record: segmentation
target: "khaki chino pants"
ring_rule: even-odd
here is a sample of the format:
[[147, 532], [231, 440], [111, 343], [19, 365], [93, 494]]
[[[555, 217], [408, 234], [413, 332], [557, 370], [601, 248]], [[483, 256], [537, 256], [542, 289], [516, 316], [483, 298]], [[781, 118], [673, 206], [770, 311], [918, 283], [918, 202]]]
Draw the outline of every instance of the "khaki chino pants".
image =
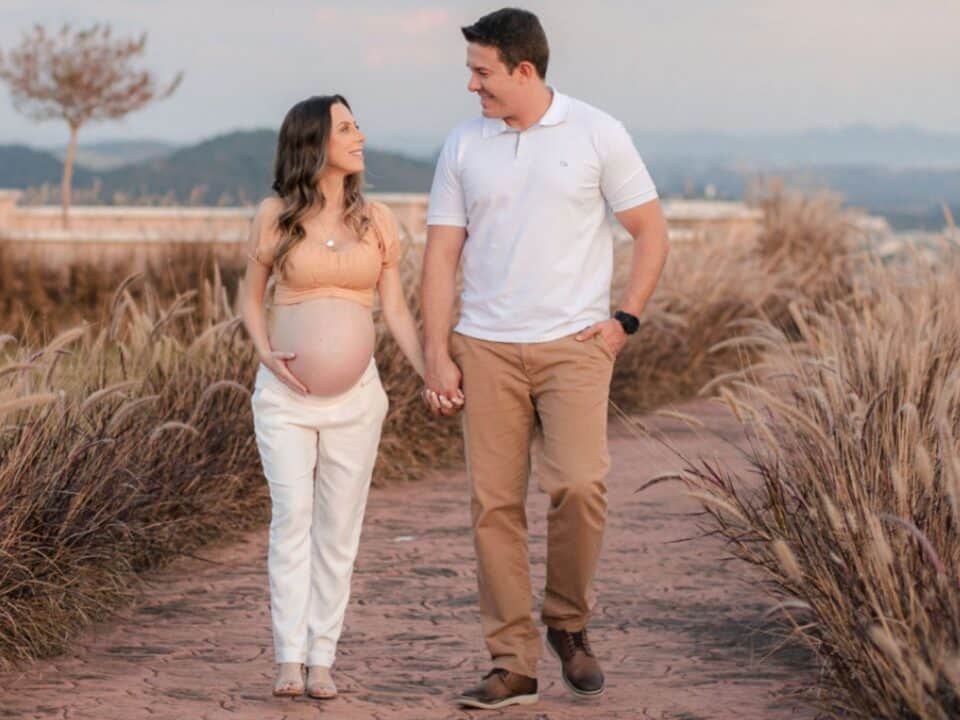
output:
[[454, 333], [451, 340], [451, 355], [462, 371], [465, 402], [463, 419], [482, 627], [494, 666], [534, 677], [543, 646], [533, 620], [525, 503], [531, 466], [530, 451], [535, 432], [542, 437], [542, 461], [538, 470], [539, 487], [549, 495], [547, 575], [541, 618], [547, 626], [574, 632], [586, 626], [595, 604], [593, 579], [601, 548], [606, 516], [606, 475], [610, 463], [607, 445], [607, 412], [614, 356], [600, 334], [581, 342], [570, 336], [542, 343], [510, 343], [486, 341]]

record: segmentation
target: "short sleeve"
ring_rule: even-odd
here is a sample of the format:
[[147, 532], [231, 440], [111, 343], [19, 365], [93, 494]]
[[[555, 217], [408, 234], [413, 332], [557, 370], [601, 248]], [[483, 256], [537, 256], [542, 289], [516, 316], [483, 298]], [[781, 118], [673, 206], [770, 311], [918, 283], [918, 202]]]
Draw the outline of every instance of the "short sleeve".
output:
[[402, 253], [402, 245], [399, 232], [399, 226], [393, 213], [388, 206], [380, 202], [372, 202], [371, 206], [374, 223], [381, 242], [382, 268], [392, 268], [398, 266]]
[[251, 224], [247, 248], [247, 256], [267, 268], [272, 268], [275, 252], [280, 240], [280, 233], [277, 221], [282, 209], [282, 201], [278, 198], [266, 198], [259, 206]]
[[463, 189], [459, 177], [458, 156], [459, 134], [455, 131], [447, 139], [442, 149], [436, 166], [428, 204], [427, 224], [463, 227], [467, 226], [466, 206]]
[[604, 128], [598, 142], [601, 158], [601, 172], [600, 185], [603, 196], [614, 212], [620, 212], [656, 199], [658, 194], [652, 179], [630, 136], [621, 122], [612, 119], [611, 123]]

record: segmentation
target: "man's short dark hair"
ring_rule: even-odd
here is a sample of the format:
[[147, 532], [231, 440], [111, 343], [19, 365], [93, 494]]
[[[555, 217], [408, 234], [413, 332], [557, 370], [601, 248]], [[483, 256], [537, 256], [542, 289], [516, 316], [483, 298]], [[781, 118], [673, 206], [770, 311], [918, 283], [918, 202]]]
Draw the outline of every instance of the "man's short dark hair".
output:
[[533, 64], [542, 80], [546, 78], [549, 59], [549, 47], [545, 32], [537, 16], [529, 11], [515, 8], [504, 8], [481, 17], [472, 25], [461, 28], [463, 35], [468, 42], [496, 48], [502, 61], [511, 73], [522, 61], [528, 61]]

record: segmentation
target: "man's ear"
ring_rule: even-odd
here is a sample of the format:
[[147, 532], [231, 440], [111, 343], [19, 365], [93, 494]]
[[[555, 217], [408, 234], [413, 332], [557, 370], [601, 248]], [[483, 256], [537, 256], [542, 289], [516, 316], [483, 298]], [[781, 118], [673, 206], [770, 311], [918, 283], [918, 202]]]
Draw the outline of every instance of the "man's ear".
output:
[[529, 61], [521, 61], [514, 70], [514, 73], [518, 74], [518, 78], [525, 82], [530, 82], [538, 77], [538, 73], [535, 66]]

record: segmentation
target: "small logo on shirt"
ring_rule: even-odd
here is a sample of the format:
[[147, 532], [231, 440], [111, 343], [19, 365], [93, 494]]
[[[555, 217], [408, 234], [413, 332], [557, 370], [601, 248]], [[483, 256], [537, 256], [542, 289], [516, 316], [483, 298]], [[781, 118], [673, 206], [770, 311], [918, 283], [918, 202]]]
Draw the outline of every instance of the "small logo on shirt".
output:
[[563, 167], [568, 167], [568, 163], [564, 160], [561, 160], [560, 162], [560, 166]]

